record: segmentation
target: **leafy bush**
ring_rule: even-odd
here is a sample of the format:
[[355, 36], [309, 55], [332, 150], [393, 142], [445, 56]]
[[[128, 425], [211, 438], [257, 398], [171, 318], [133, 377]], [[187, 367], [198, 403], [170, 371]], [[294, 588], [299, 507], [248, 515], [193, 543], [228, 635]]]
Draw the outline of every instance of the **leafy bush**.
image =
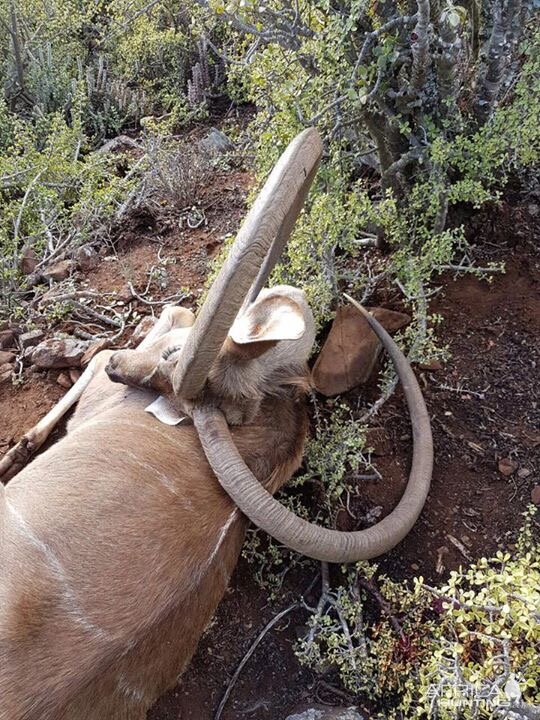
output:
[[[510, 171], [533, 165], [539, 158], [540, 138], [537, 119], [540, 100], [537, 82], [540, 35], [527, 29], [528, 10], [524, 8], [517, 22], [517, 5], [509, 2], [503, 18], [497, 15], [497, 6], [489, 2], [480, 17], [473, 8], [419, 1], [414, 7], [359, 3], [348, 0], [332, 4], [308, 0], [293, 6], [212, 1], [210, 6], [250, 41], [235, 46], [242, 53], [229, 68], [229, 80], [257, 105], [258, 113], [252, 127], [257, 149], [255, 161], [260, 177], [265, 176], [290, 139], [305, 126], [316, 124], [326, 140], [326, 156], [306, 209], [287, 251], [287, 261], [275, 276], [304, 286], [317, 309], [319, 321], [326, 321], [343, 288], [367, 296], [377, 288], [375, 278], [398, 281], [409, 301], [418, 300], [431, 277], [467, 251], [463, 228], [453, 222], [452, 209], [466, 203], [476, 207], [495, 198]], [[361, 262], [373, 240], [395, 251], [390, 258]], [[505, 58], [494, 51], [499, 31], [504, 33]], [[460, 270], [470, 269], [470, 262], [458, 263]]]
[[346, 688], [371, 700], [386, 718], [436, 717], [446, 720], [477, 718], [507, 717], [512, 710], [520, 717], [534, 717], [532, 705], [540, 702], [537, 667], [540, 650], [540, 553], [533, 534], [537, 521], [537, 511], [531, 506], [515, 554], [498, 552], [494, 559], [483, 558], [469, 567], [452, 572], [447, 583], [439, 588], [430, 587], [421, 577], [414, 580], [414, 588], [377, 574], [377, 566], [361, 563], [347, 571], [347, 584], [327, 592], [326, 601], [311, 614], [309, 635], [298, 645], [297, 654], [302, 662], [315, 667], [335, 666]]
[[79, 119], [74, 115], [70, 126], [59, 114], [51, 114], [37, 126], [12, 117], [11, 122], [4, 126], [4, 146], [0, 161], [0, 177], [2, 181], [0, 192], [0, 246], [2, 250], [2, 261], [0, 267], [0, 291], [2, 312], [8, 314], [17, 306], [23, 279], [19, 270], [19, 258], [23, 248], [32, 249], [43, 264], [56, 258], [67, 248], [106, 235], [118, 203], [130, 183], [117, 176], [108, 157], [96, 153], [83, 159], [85, 140]]
[[22, 0], [0, 3], [0, 45], [5, 59], [0, 73], [10, 107], [26, 117], [41, 118], [58, 111], [67, 117], [78, 97], [82, 124], [87, 134], [97, 142], [128, 127], [134, 128], [143, 116], [149, 113], [168, 117], [176, 127], [206, 104], [207, 97], [217, 79], [216, 68], [220, 61], [210, 55], [202, 29], [192, 22], [196, 9], [188, 13], [182, 3], [146, 3], [141, 0], [116, 0], [112, 3], [83, 4], [69, 0], [62, 2], [55, 0], [44, 5]]

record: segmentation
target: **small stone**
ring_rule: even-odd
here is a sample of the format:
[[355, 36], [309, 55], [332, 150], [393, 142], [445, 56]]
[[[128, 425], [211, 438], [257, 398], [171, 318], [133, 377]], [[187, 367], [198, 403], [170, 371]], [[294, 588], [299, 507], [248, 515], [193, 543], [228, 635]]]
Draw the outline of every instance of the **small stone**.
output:
[[0, 348], [7, 348], [15, 346], [15, 332], [11, 329], [5, 329], [0, 332]]
[[129, 150], [140, 150], [141, 146], [134, 140], [128, 136], [122, 134], [105, 142], [96, 152], [100, 154], [112, 153]]
[[25, 349], [29, 347], [37, 345], [45, 337], [45, 333], [41, 329], [37, 329], [21, 334], [19, 337], [19, 342], [22, 348]]
[[108, 340], [104, 338], [90, 345], [85, 352], [81, 360], [81, 366], [84, 367], [89, 363], [96, 354], [108, 348], [110, 344]]
[[3, 365], [13, 363], [16, 357], [14, 353], [6, 351], [0, 351], [0, 365]]
[[412, 563], [411, 566], [410, 566], [413, 571], [417, 572], [420, 568], [420, 566], [416, 563]]
[[133, 293], [129, 285], [125, 284], [116, 294], [116, 297], [118, 301], [126, 303], [130, 302], [134, 297]]
[[199, 149], [201, 150], [209, 155], [220, 155], [234, 150], [234, 143], [230, 140], [226, 134], [216, 128], [211, 128], [207, 136], [199, 141]]
[[517, 462], [509, 458], [502, 458], [498, 463], [498, 469], [501, 474], [506, 477], [510, 476], [517, 470], [518, 466]]
[[532, 471], [525, 467], [523, 467], [518, 470], [517, 474], [520, 479], [524, 479], [530, 476]]
[[443, 365], [441, 361], [437, 360], [433, 360], [427, 363], [423, 363], [419, 364], [419, 368], [426, 371], [439, 371], [443, 369]]
[[72, 383], [69, 376], [67, 372], [61, 372], [56, 381], [58, 385], [59, 385], [64, 388], [67, 389], [71, 388], [72, 384]]
[[21, 272], [25, 275], [30, 275], [34, 272], [38, 262], [37, 256], [34, 250], [31, 246], [24, 246], [21, 254], [19, 266]]
[[74, 257], [75, 261], [79, 267], [83, 272], [87, 272], [96, 268], [99, 263], [99, 255], [91, 244], [84, 244], [75, 250]]
[[58, 282], [68, 278], [74, 268], [74, 262], [68, 258], [67, 260], [63, 260], [53, 264], [42, 271], [42, 275], [46, 281], [51, 281]]
[[332, 707], [324, 705], [311, 705], [308, 707], [305, 706], [295, 711], [294, 714], [287, 716], [286, 720], [366, 720], [365, 716], [359, 713], [355, 707]]
[[[326, 341], [313, 368], [313, 379], [316, 389], [324, 395], [329, 396], [340, 394], [368, 381], [383, 346], [362, 315], [351, 304], [339, 308]], [[388, 332], [396, 331], [410, 322], [410, 316], [383, 308], [371, 308], [371, 312]]]
[[69, 372], [69, 377], [72, 383], [73, 384], [74, 384], [79, 380], [81, 376], [81, 371], [76, 368], [70, 368], [68, 372]]
[[5, 364], [0, 366], [0, 384], [6, 382], [11, 379], [13, 368], [12, 364]]
[[539, 505], [540, 505], [540, 485], [537, 485], [532, 489], [531, 494], [531, 499], [534, 504]]
[[36, 347], [33, 352], [31, 358], [32, 363], [37, 367], [50, 369], [55, 368], [63, 368], [79, 366], [83, 356], [87, 348], [87, 343], [70, 338], [62, 339], [53, 339], [46, 339]]

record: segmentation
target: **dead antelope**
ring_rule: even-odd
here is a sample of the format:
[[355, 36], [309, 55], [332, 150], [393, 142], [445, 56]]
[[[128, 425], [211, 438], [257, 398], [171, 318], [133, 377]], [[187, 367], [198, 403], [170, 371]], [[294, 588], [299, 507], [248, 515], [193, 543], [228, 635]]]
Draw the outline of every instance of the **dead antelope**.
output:
[[[395, 344], [372, 318], [367, 317], [395, 363], [411, 410], [414, 438], [413, 465], [407, 489], [397, 508], [374, 528], [350, 534], [321, 529], [306, 523], [285, 510], [271, 496], [300, 465], [307, 426], [303, 397], [308, 378], [306, 365], [314, 339], [314, 319], [301, 291], [288, 287], [262, 288], [289, 235], [317, 167], [322, 147], [317, 132], [308, 129], [290, 145], [263, 188], [197, 318], [185, 308], [167, 308], [137, 350], [102, 353], [95, 357], [79, 381], [50, 413], [0, 462], [0, 474], [15, 476], [0, 493], [0, 720], [131, 720], [144, 718], [148, 707], [181, 675], [224, 592], [239, 555], [248, 518], [299, 552], [336, 563], [378, 556], [400, 541], [415, 521], [427, 496], [431, 472], [431, 440], [428, 416], [413, 373]], [[21, 470], [29, 455], [39, 448], [62, 415], [77, 402], [63, 438]]]

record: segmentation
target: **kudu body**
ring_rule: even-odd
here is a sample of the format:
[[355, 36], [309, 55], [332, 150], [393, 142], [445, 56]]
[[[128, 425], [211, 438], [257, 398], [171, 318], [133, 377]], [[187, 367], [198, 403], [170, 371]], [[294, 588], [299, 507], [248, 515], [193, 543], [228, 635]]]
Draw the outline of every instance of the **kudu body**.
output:
[[400, 378], [411, 415], [413, 435], [413, 459], [408, 485], [397, 507], [376, 526], [345, 534], [308, 523], [281, 506], [271, 495], [299, 466], [307, 428], [302, 394], [307, 384], [306, 362], [314, 340], [314, 320], [302, 292], [286, 286], [261, 290], [291, 231], [315, 173], [322, 149], [317, 131], [308, 128], [291, 143], [272, 172], [247, 217], [197, 317], [180, 307], [166, 310], [139, 349], [99, 354], [59, 404], [0, 461], [0, 479], [14, 475], [44, 440], [63, 414], [78, 401], [65, 437], [20, 471], [0, 494], [0, 720], [139, 720], [156, 697], [181, 674], [225, 589], [241, 547], [247, 517], [292, 549], [319, 559], [338, 563], [371, 558], [388, 551], [408, 533], [424, 505], [431, 479], [432, 451], [429, 419], [416, 379], [405, 357], [380, 325], [361, 306], [357, 306], [385, 346]]
[[[104, 369], [112, 364], [110, 350], [97, 355], [80, 382], [83, 390], [64, 437], [25, 468], [6, 487], [2, 513], [2, 562], [0, 573], [0, 719], [5, 720], [113, 720], [141, 718], [160, 693], [173, 684], [189, 660], [226, 587], [241, 548], [247, 520], [220, 487], [205, 458], [194, 426], [187, 421], [171, 426], [160, 422], [145, 409], [157, 393], [113, 384]], [[308, 325], [299, 341], [258, 340], [255, 347], [248, 343], [241, 347], [230, 339], [216, 362], [220, 381], [213, 393], [214, 401], [229, 388], [228, 376], [248, 378], [253, 406], [250, 423], [232, 432], [244, 461], [272, 493], [288, 479], [300, 463], [307, 424], [298, 370], [304, 366], [313, 340], [313, 320], [305, 301], [302, 308], [278, 290], [271, 293], [273, 300], [292, 302], [300, 314], [297, 320]], [[164, 353], [170, 357], [179, 351], [194, 319], [189, 311], [168, 308], [149, 339], [136, 352], [117, 353], [143, 381], [146, 362], [155, 368]], [[51, 423], [30, 440], [37, 446], [52, 427]], [[265, 355], [265, 378], [259, 373]], [[259, 380], [264, 379], [265, 391], [260, 393]], [[157, 338], [159, 328], [171, 330]]]

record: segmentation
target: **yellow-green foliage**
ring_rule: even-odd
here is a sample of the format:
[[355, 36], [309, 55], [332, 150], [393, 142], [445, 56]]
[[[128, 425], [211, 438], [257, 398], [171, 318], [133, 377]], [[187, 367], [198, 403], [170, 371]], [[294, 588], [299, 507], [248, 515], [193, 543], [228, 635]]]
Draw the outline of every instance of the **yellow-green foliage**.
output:
[[41, 120], [39, 127], [4, 113], [4, 140], [0, 156], [0, 176], [3, 182], [0, 192], [0, 247], [2, 255], [0, 266], [0, 288], [2, 312], [9, 314], [17, 305], [17, 287], [23, 280], [19, 273], [19, 255], [24, 244], [30, 242], [37, 255], [52, 241], [56, 244], [68, 238], [70, 245], [76, 245], [90, 239], [95, 240], [105, 236], [115, 211], [131, 186], [130, 181], [119, 178], [111, 164], [110, 157], [100, 154], [85, 155], [86, 143], [79, 117], [74, 113], [69, 125], [60, 114], [54, 113]]
[[[431, 587], [421, 578], [415, 578], [414, 588], [377, 574], [376, 566], [361, 563], [353, 570], [348, 570], [348, 583], [333, 593], [334, 600], [324, 614], [311, 616], [311, 634], [298, 646], [297, 653], [302, 661], [312, 665], [336, 665], [344, 684], [351, 692], [369, 696], [387, 718], [437, 717], [443, 720], [492, 718], [496, 708], [510, 707], [510, 691], [521, 693], [520, 703], [531, 705], [540, 703], [540, 680], [538, 674], [538, 658], [540, 654], [540, 549], [533, 530], [537, 521], [537, 511], [531, 506], [516, 551], [511, 554], [499, 552], [491, 559], [483, 558], [469, 567], [451, 572], [448, 581], [440, 587]], [[377, 583], [384, 606], [358, 584], [358, 577]]]
[[[327, 320], [342, 288], [361, 293], [367, 282], [360, 252], [353, 242], [372, 226], [396, 251], [385, 267], [389, 280], [398, 279], [410, 297], [416, 296], [433, 274], [449, 263], [457, 252], [466, 249], [463, 227], [445, 228], [443, 207], [466, 203], [476, 208], [496, 196], [509, 171], [533, 165], [538, 159], [540, 94], [538, 83], [540, 38], [537, 33], [522, 46], [526, 59], [518, 81], [492, 118], [478, 130], [474, 120], [456, 109], [451, 117], [437, 112], [423, 118], [425, 157], [409, 179], [407, 195], [399, 204], [389, 192], [373, 188], [373, 181], [358, 181], [359, 157], [373, 148], [373, 142], [361, 120], [367, 90], [373, 86], [378, 70], [389, 72], [398, 55], [397, 37], [392, 32], [381, 37], [370, 61], [359, 69], [354, 87], [349, 86], [352, 69], [358, 55], [348, 45], [367, 11], [376, 28], [382, 23], [374, 6], [359, 2], [348, 2], [349, 13], [341, 15], [325, 2], [306, 0], [298, 5], [302, 18], [317, 35], [303, 38], [299, 51], [271, 43], [254, 54], [249, 66], [231, 65], [230, 82], [243, 89], [244, 95], [257, 104], [259, 112], [251, 128], [257, 144], [255, 163], [260, 178], [264, 178], [288, 142], [311, 121], [317, 125], [326, 139], [326, 154], [303, 215], [286, 252], [286, 260], [274, 279], [304, 286], [321, 322]], [[216, 3], [212, 4], [218, 12], [232, 13], [248, 21], [257, 19], [257, 6], [252, 3]], [[395, 125], [406, 138], [412, 131], [409, 120], [396, 115]], [[334, 134], [334, 124], [339, 120], [351, 128], [349, 132]], [[335, 110], [320, 111], [340, 96], [338, 119]]]
[[[119, 0], [82, 3], [72, 0], [53, 0], [44, 4], [23, 0], [12, 2], [0, 1], [0, 49], [5, 60], [0, 72], [5, 90], [14, 107], [28, 115], [39, 117], [52, 112], [68, 112], [78, 93], [83, 89], [84, 101], [81, 105], [83, 126], [89, 135], [99, 139], [119, 132], [126, 126], [133, 126], [145, 115], [170, 113], [178, 124], [188, 116], [186, 89], [192, 66], [198, 58], [196, 42], [204, 30], [201, 21], [196, 25], [191, 21], [198, 16], [196, 7], [188, 11], [178, 2], [149, 4], [141, 0]], [[18, 40], [20, 62], [14, 53], [13, 33]]]
[[366, 473], [370, 468], [369, 458], [364, 451], [365, 441], [365, 427], [354, 419], [352, 412], [345, 404], [336, 403], [329, 419], [316, 417], [315, 431], [307, 446], [304, 458], [303, 471], [293, 480], [293, 488], [309, 483], [318, 483], [322, 491], [318, 511], [317, 521], [333, 528], [336, 513], [340, 507], [345, 507], [347, 503], [347, 496], [356, 485], [356, 482], [347, 480], [357, 473]]
[[458, 175], [459, 179], [450, 187], [451, 199], [456, 202], [467, 201], [478, 207], [486, 200], [494, 196], [492, 191], [501, 187], [502, 182], [512, 170], [527, 167], [534, 167], [540, 159], [540, 124], [538, 120], [540, 111], [540, 30], [523, 46], [525, 58], [518, 82], [495, 114], [492, 120], [476, 132], [468, 135], [459, 134], [451, 144], [440, 138], [434, 144], [433, 155], [438, 163], [450, 166]]
[[[336, 402], [330, 418], [320, 418], [316, 408], [312, 436], [307, 443], [302, 470], [288, 485], [288, 490], [278, 498], [291, 510], [302, 517], [328, 527], [335, 527], [336, 515], [340, 509], [347, 507], [356, 484], [353, 478], [354, 474], [370, 472], [371, 466], [369, 452], [365, 442], [365, 428], [363, 424], [355, 420], [351, 411], [344, 403]], [[256, 581], [268, 591], [272, 597], [276, 597], [281, 587], [285, 573], [300, 562], [313, 562], [302, 558], [270, 538], [262, 539], [259, 530], [250, 531], [242, 554], [253, 564]], [[316, 510], [312, 511], [310, 503], [305, 501], [303, 490], [311, 497], [316, 496], [318, 500]]]

